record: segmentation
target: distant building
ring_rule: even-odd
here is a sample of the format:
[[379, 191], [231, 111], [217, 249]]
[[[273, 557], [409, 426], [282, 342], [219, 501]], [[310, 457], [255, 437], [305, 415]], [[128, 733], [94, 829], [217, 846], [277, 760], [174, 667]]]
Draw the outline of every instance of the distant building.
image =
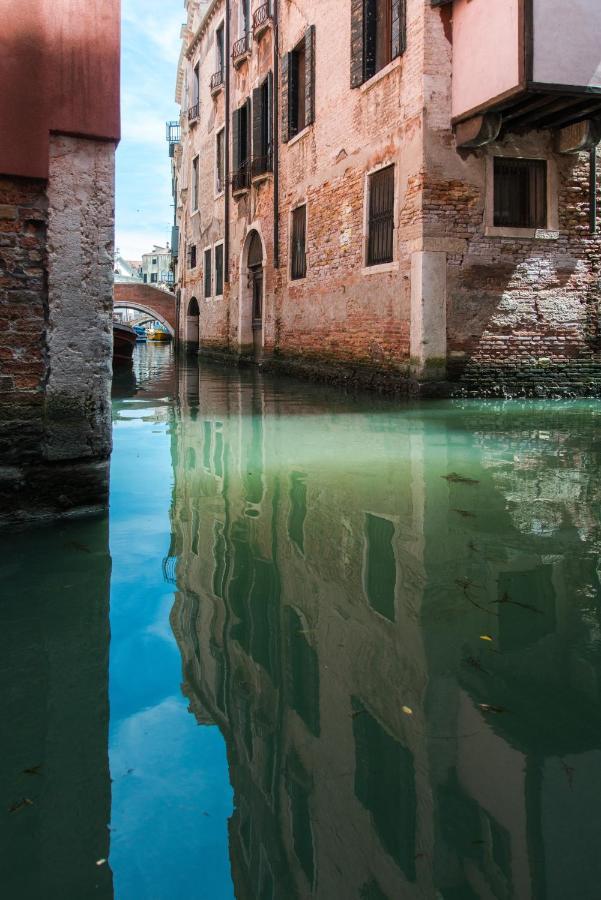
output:
[[117, 250], [115, 253], [114, 272], [116, 282], [127, 282], [131, 281], [142, 282], [142, 261], [132, 261], [124, 259]]
[[172, 290], [174, 283], [174, 275], [171, 268], [172, 259], [170, 247], [168, 243], [165, 247], [158, 245], [154, 245], [153, 250], [142, 255], [141, 276], [144, 283], [151, 284], [163, 289]]

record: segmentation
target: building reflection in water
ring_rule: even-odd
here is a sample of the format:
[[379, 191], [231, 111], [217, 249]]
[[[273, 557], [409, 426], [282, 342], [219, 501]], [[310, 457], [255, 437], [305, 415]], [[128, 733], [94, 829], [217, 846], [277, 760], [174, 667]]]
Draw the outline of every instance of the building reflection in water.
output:
[[237, 898], [491, 898], [592, 898], [599, 895], [601, 828], [601, 771], [599, 561], [601, 554], [599, 456], [591, 411], [549, 406], [433, 404], [399, 410], [372, 399], [365, 402], [262, 380], [260, 376], [190, 366], [179, 374], [179, 416], [174, 440], [173, 563], [179, 593], [170, 620], [182, 654], [184, 691], [199, 722], [216, 722], [225, 737], [237, 808], [230, 823], [230, 853]]
[[112, 875], [108, 864], [111, 791], [108, 759], [108, 683], [110, 559], [108, 545], [108, 519], [102, 518], [55, 525], [11, 536], [3, 535], [0, 568], [3, 595], [0, 607], [0, 799], [0, 896], [14, 900], [78, 900], [91, 897], [107, 900], [113, 896]]

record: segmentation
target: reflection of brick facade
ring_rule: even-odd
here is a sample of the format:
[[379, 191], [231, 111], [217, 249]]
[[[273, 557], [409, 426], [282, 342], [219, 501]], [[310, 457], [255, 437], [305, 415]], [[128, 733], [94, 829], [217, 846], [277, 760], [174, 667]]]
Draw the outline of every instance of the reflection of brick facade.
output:
[[[211, 94], [209, 84], [216, 65], [215, 33], [224, 20], [226, 5], [223, 1], [209, 4], [191, 2], [178, 83], [184, 128], [176, 162], [180, 239], [181, 337], [187, 334], [186, 310], [193, 296], [200, 302], [200, 348], [238, 356], [248, 356], [329, 377], [356, 378], [403, 388], [417, 380], [463, 379], [464, 388], [492, 392], [534, 390], [537, 381], [551, 389], [595, 390], [599, 379], [598, 313], [599, 239], [589, 232], [588, 154], [562, 156], [555, 152], [555, 133], [549, 129], [502, 133], [497, 141], [475, 150], [458, 150], [451, 122], [452, 28], [449, 4], [434, 6], [424, 0], [406, 0], [405, 49], [374, 76], [353, 88], [352, 17], [360, 15], [361, 3], [276, 2], [278, 47], [274, 61], [275, 20], [251, 45], [251, 52], [234, 67], [229, 53], [240, 32], [239, 0], [230, 3], [230, 47], [224, 50], [230, 85]], [[229, 177], [234, 174], [234, 125], [226, 121], [226, 99], [232, 115], [275, 70], [274, 171], [253, 180], [248, 189], [215, 193], [215, 139], [220, 127], [229, 130]], [[492, 215], [489, 170], [498, 154], [547, 160], [549, 197], [546, 229], [503, 235], [487, 227]], [[393, 262], [368, 266], [369, 174], [388, 164], [395, 165]], [[288, 55], [315, 28], [314, 121], [287, 141]], [[262, 330], [258, 344], [250, 323], [251, 293], [246, 255], [251, 230], [259, 232], [264, 250]], [[229, 265], [223, 297], [204, 293], [204, 250], [226, 239], [226, 219], [229, 227]], [[291, 212], [303, 203], [306, 207], [306, 278], [291, 280]], [[200, 175], [199, 211], [191, 210], [191, 163], [198, 154]], [[199, 65], [199, 120], [188, 122], [195, 66]], [[189, 245], [197, 245], [197, 266], [190, 268]]]

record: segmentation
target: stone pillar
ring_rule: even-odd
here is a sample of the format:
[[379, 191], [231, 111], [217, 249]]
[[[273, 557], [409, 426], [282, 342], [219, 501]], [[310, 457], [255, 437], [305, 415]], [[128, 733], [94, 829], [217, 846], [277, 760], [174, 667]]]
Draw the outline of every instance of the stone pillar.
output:
[[445, 252], [435, 251], [415, 251], [411, 258], [411, 316], [410, 349], [413, 374], [420, 380], [436, 380], [445, 378], [446, 364], [446, 298], [447, 256]]

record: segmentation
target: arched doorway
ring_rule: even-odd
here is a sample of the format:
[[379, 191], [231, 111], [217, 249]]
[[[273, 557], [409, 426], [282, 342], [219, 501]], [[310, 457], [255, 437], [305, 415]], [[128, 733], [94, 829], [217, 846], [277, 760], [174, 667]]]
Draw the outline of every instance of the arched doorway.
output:
[[193, 296], [188, 305], [186, 316], [186, 329], [185, 338], [187, 346], [191, 349], [198, 349], [199, 343], [199, 323], [200, 311], [197, 299]]
[[261, 358], [263, 344], [263, 302], [264, 284], [263, 261], [263, 246], [259, 233], [254, 229], [249, 235], [247, 264], [252, 333], [252, 340], [253, 354], [256, 361]]

